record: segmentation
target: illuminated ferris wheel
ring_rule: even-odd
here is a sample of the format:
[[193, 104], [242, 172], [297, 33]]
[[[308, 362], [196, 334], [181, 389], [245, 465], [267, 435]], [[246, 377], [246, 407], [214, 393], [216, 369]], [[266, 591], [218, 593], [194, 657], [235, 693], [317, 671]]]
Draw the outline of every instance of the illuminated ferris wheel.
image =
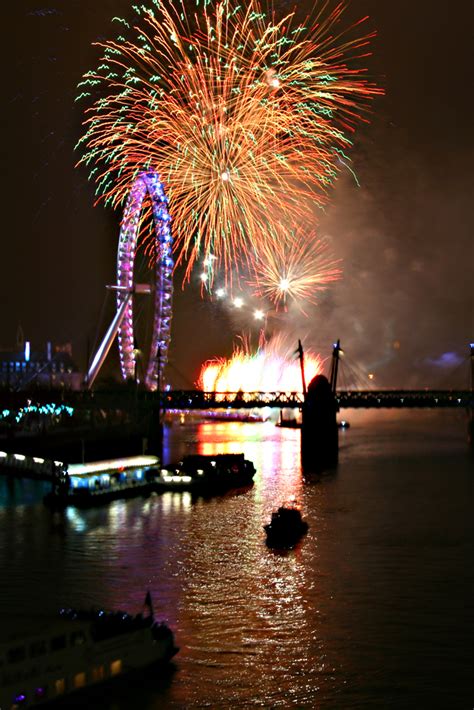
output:
[[[168, 201], [158, 175], [153, 172], [143, 172], [138, 175], [131, 188], [125, 208], [120, 232], [117, 259], [117, 280], [115, 285], [107, 287], [116, 291], [116, 314], [93, 359], [86, 381], [90, 389], [117, 335], [118, 339], [121, 372], [124, 379], [137, 379], [138, 355], [142, 360], [143, 382], [147, 390], [157, 390], [160, 373], [167, 359], [170, 336], [172, 309], [172, 272], [173, 268], [172, 247]], [[144, 201], [148, 194], [151, 204], [155, 252], [156, 256], [152, 276], [152, 284], [136, 283], [136, 270], [137, 244]], [[151, 333], [145, 352], [137, 347], [135, 308], [135, 298], [136, 294], [148, 294], [152, 300]]]

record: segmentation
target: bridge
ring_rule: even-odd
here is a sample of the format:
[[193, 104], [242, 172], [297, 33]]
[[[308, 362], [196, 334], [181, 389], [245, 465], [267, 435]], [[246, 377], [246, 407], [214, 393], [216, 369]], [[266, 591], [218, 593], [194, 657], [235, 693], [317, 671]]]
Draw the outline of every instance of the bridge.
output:
[[[1, 408], [7, 408], [16, 411], [30, 403], [41, 404], [66, 404], [76, 410], [140, 410], [144, 411], [158, 409], [173, 410], [246, 409], [269, 407], [274, 408], [301, 408], [304, 401], [303, 392], [206, 392], [198, 390], [173, 390], [161, 393], [142, 390], [117, 390], [86, 390], [80, 391], [38, 390], [34, 392], [6, 392], [1, 397]], [[447, 408], [468, 409], [474, 407], [474, 392], [470, 390], [337, 390], [335, 394], [336, 401], [340, 409], [347, 408]]]
[[[162, 399], [162, 406], [167, 409], [221, 409], [225, 408], [246, 409], [267, 407], [276, 408], [301, 408], [305, 398], [301, 392], [229, 392], [223, 393], [187, 391], [166, 392]], [[336, 392], [336, 400], [339, 408], [439, 408], [443, 407], [460, 408], [468, 408], [473, 406], [474, 398], [473, 393], [469, 391], [406, 391], [402, 390], [394, 391], [342, 391]]]
[[[160, 421], [165, 411], [248, 410], [261, 408], [302, 409], [304, 402], [303, 392], [207, 392], [195, 390], [175, 390], [161, 393], [142, 390], [125, 389], [121, 390], [70, 391], [48, 390], [29, 392], [4, 392], [0, 397], [0, 469], [14, 459], [15, 468], [26, 466], [25, 456], [49, 459], [80, 460], [86, 454], [93, 459], [110, 458], [120, 449], [124, 455], [130, 455], [140, 449], [146, 436], [150, 452], [161, 451]], [[469, 440], [474, 441], [473, 421], [474, 393], [470, 390], [338, 390], [334, 395], [339, 409], [395, 408], [400, 409], [461, 409], [471, 414], [469, 421]]]

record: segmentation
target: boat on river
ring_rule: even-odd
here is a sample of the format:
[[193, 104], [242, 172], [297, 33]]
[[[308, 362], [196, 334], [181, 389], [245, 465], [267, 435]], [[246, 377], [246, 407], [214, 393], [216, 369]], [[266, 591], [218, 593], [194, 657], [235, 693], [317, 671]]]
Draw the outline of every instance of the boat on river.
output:
[[[300, 419], [292, 418], [283, 418], [280, 414], [280, 418], [276, 425], [277, 427], [286, 428], [301, 429], [302, 423]], [[346, 420], [338, 420], [337, 425], [339, 429], [346, 429], [350, 428], [350, 423]]]
[[100, 684], [114, 681], [124, 675], [146, 671], [157, 672], [164, 670], [179, 649], [175, 645], [173, 632], [166, 624], [155, 620], [149, 592], [145, 600], [149, 613], [132, 616], [124, 612], [86, 611], [63, 609], [57, 616], [49, 617], [36, 614], [30, 618], [23, 615], [18, 618], [10, 615], [1, 620], [0, 643], [0, 709], [5, 710], [16, 710], [45, 704], [67, 698], [71, 694], [82, 693]]
[[256, 470], [252, 462], [246, 459], [243, 453], [204, 455], [197, 454], [185, 456], [182, 460], [174, 464], [170, 464], [163, 468], [158, 483], [158, 490], [188, 490], [197, 494], [211, 494], [220, 493], [233, 489], [246, 487], [252, 484]]
[[188, 455], [178, 462], [161, 467], [159, 459], [154, 456], [140, 456], [81, 464], [71, 464], [64, 468], [57, 468], [53, 478], [52, 489], [44, 498], [45, 504], [54, 509], [61, 509], [68, 506], [87, 507], [107, 503], [114, 499], [172, 491], [188, 491], [197, 495], [214, 495], [236, 488], [242, 488], [252, 484], [255, 471], [253, 463], [245, 458], [243, 453], [231, 454], [203, 455]]
[[281, 549], [294, 547], [300, 539], [308, 530], [308, 523], [302, 519], [301, 511], [295, 504], [291, 503], [290, 504], [278, 507], [278, 510], [272, 513], [271, 522], [263, 527], [266, 533], [266, 542], [269, 547]]
[[44, 502], [48, 507], [61, 509], [68, 506], [87, 507], [107, 503], [115, 499], [150, 495], [156, 488], [156, 483], [160, 473], [160, 462], [158, 457], [143, 455], [77, 464], [70, 464], [55, 468], [51, 490], [44, 498]]

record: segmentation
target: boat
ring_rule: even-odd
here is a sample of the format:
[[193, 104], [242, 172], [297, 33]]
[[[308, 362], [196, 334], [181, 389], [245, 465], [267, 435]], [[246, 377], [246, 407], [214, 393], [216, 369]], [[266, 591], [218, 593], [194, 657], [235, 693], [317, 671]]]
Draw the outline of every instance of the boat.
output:
[[207, 421], [226, 422], [258, 423], [261, 423], [266, 421], [262, 415], [254, 412], [242, 412], [238, 410], [232, 410], [230, 411], [211, 411], [202, 413], [201, 417]]
[[218, 494], [234, 488], [241, 488], [251, 485], [256, 471], [253, 463], [245, 458], [243, 453], [233, 454], [203, 455], [187, 455], [180, 462], [170, 464], [162, 468], [159, 459], [154, 456], [140, 456], [81, 464], [73, 464], [56, 469], [51, 491], [44, 496], [44, 504], [53, 509], [62, 509], [68, 506], [89, 507], [106, 503], [118, 498], [127, 498], [140, 495], [144, 496], [167, 491], [189, 491], [198, 495], [209, 495]]
[[303, 520], [299, 508], [293, 503], [278, 507], [278, 510], [272, 513], [271, 522], [263, 527], [266, 533], [266, 542], [269, 547], [281, 549], [294, 547], [303, 535], [307, 532], [308, 528], [307, 522]]
[[220, 493], [228, 490], [245, 487], [252, 484], [256, 470], [252, 462], [246, 459], [243, 453], [204, 455], [197, 454], [184, 456], [182, 460], [174, 464], [169, 464], [162, 469], [157, 484], [157, 490], [187, 490], [199, 494]]
[[[279, 421], [276, 424], [277, 427], [286, 428], [292, 428], [301, 429], [302, 423], [300, 420], [291, 418], [285, 419], [280, 417]], [[338, 429], [346, 429], [350, 428], [350, 423], [346, 420], [341, 420], [337, 422]]]
[[140, 495], [148, 495], [157, 489], [156, 482], [159, 477], [159, 458], [155, 456], [142, 455], [78, 464], [63, 465], [55, 468], [51, 491], [45, 495], [44, 502], [49, 508], [60, 509], [68, 506], [85, 507], [107, 503], [115, 499], [132, 497]]
[[155, 620], [149, 591], [145, 599], [149, 613], [132, 616], [124, 612], [86, 611], [63, 609], [54, 617], [35, 615], [30, 618], [10, 616], [2, 621], [0, 643], [0, 709], [5, 710], [16, 710], [45, 704], [62, 699], [66, 700], [69, 695], [89, 690], [101, 684], [136, 672], [164, 670], [179, 649], [175, 645], [173, 632], [166, 624]]
[[295, 418], [283, 418], [280, 414], [280, 418], [276, 424], [277, 427], [286, 428], [296, 428], [300, 429], [301, 427], [301, 421]]

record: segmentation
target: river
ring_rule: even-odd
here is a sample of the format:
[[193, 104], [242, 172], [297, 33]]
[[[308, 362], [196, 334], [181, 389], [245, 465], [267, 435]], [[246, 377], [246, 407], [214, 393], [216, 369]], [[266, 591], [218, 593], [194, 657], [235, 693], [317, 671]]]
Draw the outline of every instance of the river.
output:
[[[134, 613], [141, 611], [146, 590], [151, 590], [156, 614], [172, 626], [179, 649], [172, 672], [163, 680], [149, 679], [83, 702], [80, 706], [105, 710], [187, 708], [316, 708], [320, 709], [373, 708], [470, 710], [474, 707], [473, 642], [474, 596], [474, 526], [473, 503], [474, 461], [467, 443], [467, 417], [462, 411], [344, 411], [351, 427], [340, 432], [340, 462], [337, 472], [317, 482], [303, 482], [299, 467], [299, 430], [279, 428], [270, 423], [190, 422], [166, 428], [165, 448], [168, 460], [186, 453], [244, 452], [257, 468], [254, 485], [247, 490], [205, 500], [174, 492], [117, 502], [94, 509], [51, 513], [41, 502], [47, 483], [0, 478], [1, 612], [55, 611], [62, 606], [120, 608]], [[296, 549], [282, 554], [266, 548], [263, 528], [273, 509], [295, 495], [309, 524], [309, 532]]]

